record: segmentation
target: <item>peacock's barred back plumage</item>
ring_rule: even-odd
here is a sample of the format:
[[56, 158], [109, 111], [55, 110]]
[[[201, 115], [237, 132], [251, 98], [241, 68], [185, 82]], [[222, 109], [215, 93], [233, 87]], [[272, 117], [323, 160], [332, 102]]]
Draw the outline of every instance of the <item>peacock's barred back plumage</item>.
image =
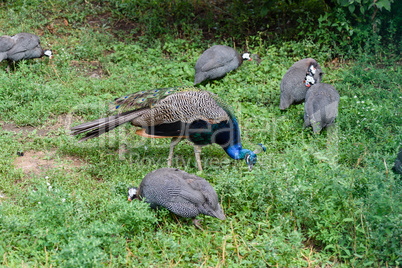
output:
[[118, 98], [114, 102], [114, 106], [109, 113], [118, 115], [133, 110], [139, 111], [143, 109], [145, 110], [137, 124], [150, 126], [165, 123], [171, 123], [179, 121], [186, 123], [190, 123], [196, 120], [205, 120], [212, 124], [235, 119], [234, 110], [216, 94], [196, 88], [183, 86], [181, 87], [155, 89], [146, 91], [142, 91]]

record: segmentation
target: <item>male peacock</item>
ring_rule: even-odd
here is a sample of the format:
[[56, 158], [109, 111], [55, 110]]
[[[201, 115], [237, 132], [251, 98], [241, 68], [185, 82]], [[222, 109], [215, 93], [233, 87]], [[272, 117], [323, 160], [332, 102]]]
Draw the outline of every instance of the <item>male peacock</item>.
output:
[[24, 59], [40, 58], [44, 56], [49, 56], [47, 57], [52, 58], [52, 50], [44, 50], [41, 48], [40, 41], [39, 37], [33, 34], [27, 33], [19, 33], [13, 36], [9, 36], [5, 35], [0, 37], [0, 62], [3, 60], [8, 60], [7, 73], [9, 70], [9, 66], [11, 62], [17, 62]]
[[232, 159], [245, 159], [250, 171], [257, 160], [257, 152], [242, 148], [239, 126], [233, 111], [230, 106], [216, 95], [210, 92], [192, 87], [177, 87], [175, 88], [165, 88], [139, 92], [122, 97], [115, 100], [115, 109], [116, 115], [88, 122], [72, 128], [72, 135], [87, 134], [80, 141], [96, 137], [125, 123], [130, 122], [135, 126], [142, 128], [135, 132], [140, 136], [152, 138], [172, 138], [169, 151], [168, 166], [171, 166], [174, 147], [182, 140], [186, 138], [193, 143], [198, 168], [202, 170], [200, 155], [202, 146], [214, 143], [219, 144]]

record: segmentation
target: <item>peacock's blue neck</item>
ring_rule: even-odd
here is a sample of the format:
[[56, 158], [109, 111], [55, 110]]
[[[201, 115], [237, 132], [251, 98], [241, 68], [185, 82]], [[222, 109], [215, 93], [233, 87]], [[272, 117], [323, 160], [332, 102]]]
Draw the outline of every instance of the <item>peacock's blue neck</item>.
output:
[[229, 144], [226, 145], [228, 146], [223, 146], [223, 148], [228, 155], [233, 159], [237, 160], [244, 159], [246, 154], [251, 152], [251, 151], [247, 149], [243, 149], [242, 146], [240, 132], [238, 124], [236, 118], [232, 118], [232, 124], [233, 122], [231, 137]]
[[248, 149], [243, 149], [241, 144], [234, 144], [236, 145], [232, 145], [226, 148], [224, 148], [225, 152], [232, 158], [236, 160], [244, 159], [246, 154], [250, 154], [252, 151]]

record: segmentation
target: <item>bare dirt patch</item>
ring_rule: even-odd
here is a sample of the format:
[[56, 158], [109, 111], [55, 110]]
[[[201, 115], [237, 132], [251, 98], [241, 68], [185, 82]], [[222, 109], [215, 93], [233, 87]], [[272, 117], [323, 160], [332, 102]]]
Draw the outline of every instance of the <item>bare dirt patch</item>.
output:
[[111, 12], [106, 12], [106, 13], [88, 16], [86, 19], [88, 24], [93, 28], [110, 32], [113, 36], [123, 42], [128, 36], [134, 39], [144, 34], [144, 26], [131, 20], [127, 19], [121, 19], [117, 20], [113, 18]]
[[105, 75], [105, 74], [99, 61], [80, 61], [72, 60], [70, 63], [71, 66], [75, 67], [75, 68], [78, 72], [83, 73], [87, 76], [91, 78], [95, 78], [99, 79], [103, 76]]
[[69, 170], [81, 167], [84, 163], [81, 159], [69, 156], [60, 156], [56, 154], [56, 151], [38, 151], [40, 152], [32, 151], [27, 151], [21, 156], [17, 157], [14, 163], [15, 168], [21, 168], [24, 173], [28, 175], [38, 175], [49, 170], [56, 169], [64, 169]]

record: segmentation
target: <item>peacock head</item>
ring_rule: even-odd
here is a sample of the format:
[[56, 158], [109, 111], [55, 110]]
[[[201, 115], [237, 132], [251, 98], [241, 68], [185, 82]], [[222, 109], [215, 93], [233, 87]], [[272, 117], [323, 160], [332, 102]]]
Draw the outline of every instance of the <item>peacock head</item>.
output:
[[128, 201], [132, 201], [134, 199], [138, 198], [137, 194], [138, 190], [138, 188], [136, 187], [130, 187], [128, 190]]
[[250, 172], [255, 164], [256, 164], [257, 160], [257, 154], [263, 151], [265, 152], [266, 150], [265, 146], [261, 145], [263, 144], [257, 144], [261, 147], [259, 147], [255, 150], [254, 151], [248, 150], [247, 151], [244, 158], [249, 168], [249, 170]]

